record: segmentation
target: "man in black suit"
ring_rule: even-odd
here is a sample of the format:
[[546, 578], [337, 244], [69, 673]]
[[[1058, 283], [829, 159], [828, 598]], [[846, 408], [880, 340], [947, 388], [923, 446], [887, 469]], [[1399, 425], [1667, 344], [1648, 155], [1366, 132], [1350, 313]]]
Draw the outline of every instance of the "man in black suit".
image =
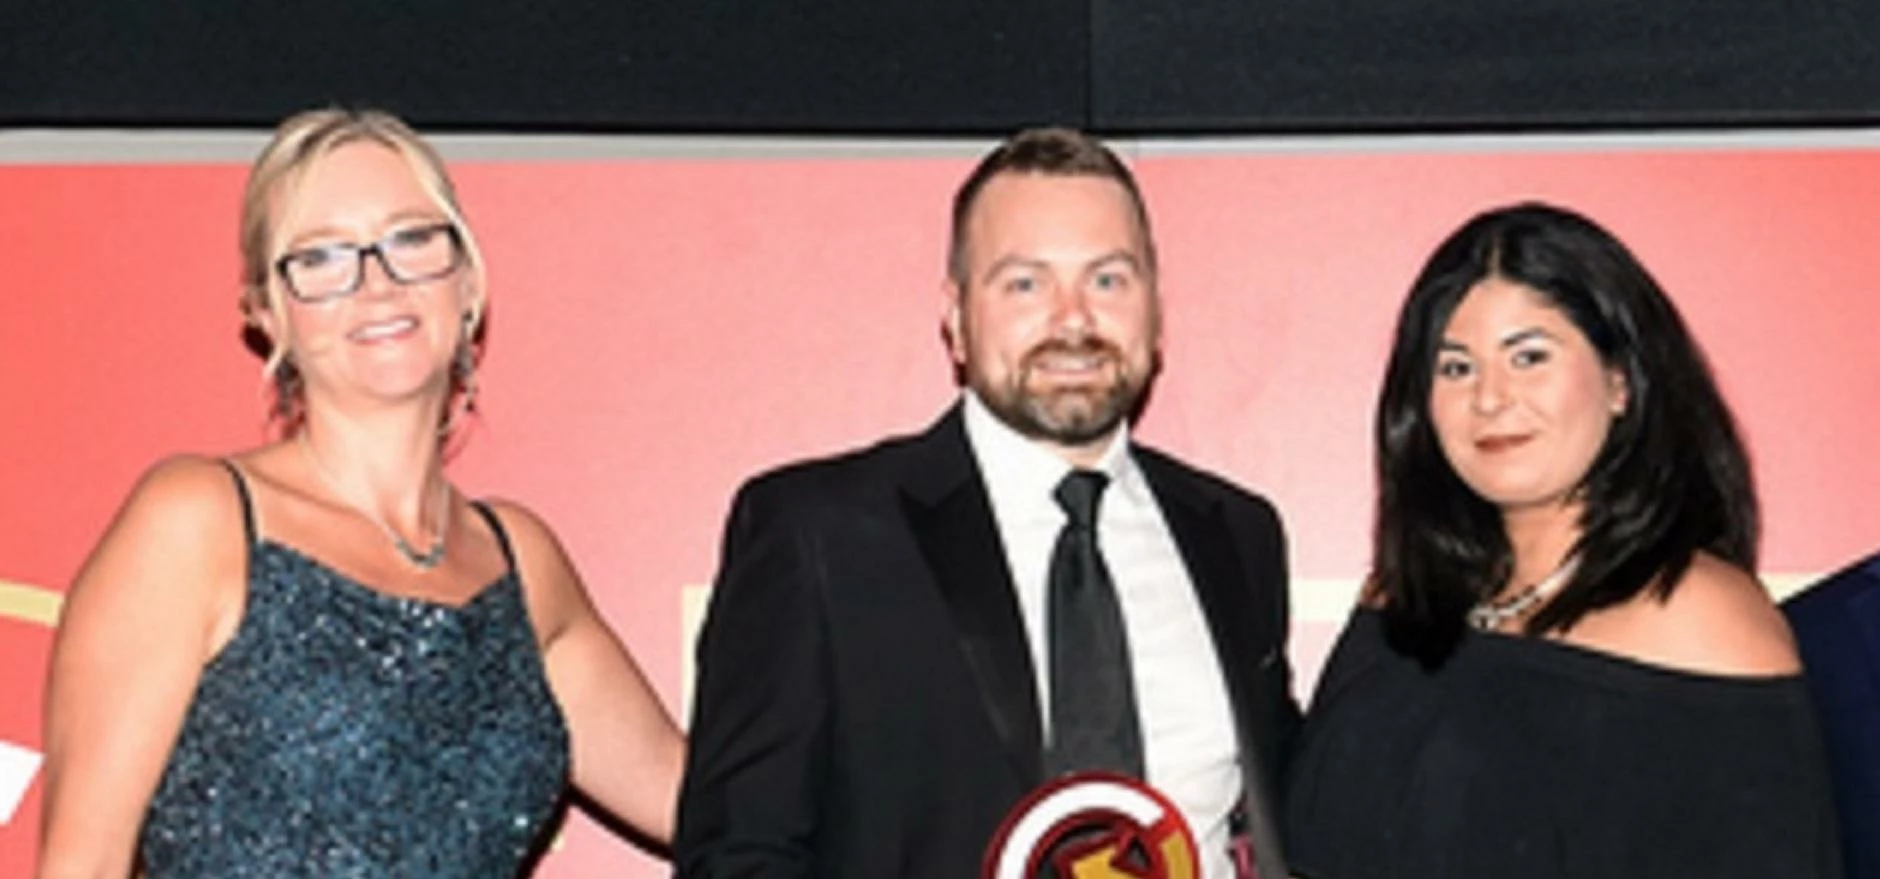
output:
[[1826, 743], [1840, 822], [1847, 879], [1880, 879], [1880, 552], [1814, 584], [1782, 604], [1794, 632]]
[[1284, 877], [1275, 825], [1279, 762], [1297, 718], [1284, 649], [1288, 625], [1283, 534], [1267, 501], [1129, 440], [1128, 426], [1159, 363], [1160, 315], [1155, 254], [1146, 211], [1131, 173], [1107, 148], [1078, 133], [1053, 128], [1020, 133], [985, 158], [957, 192], [943, 308], [949, 351], [965, 387], [960, 401], [925, 432], [838, 457], [789, 466], [746, 483], [733, 504], [711, 607], [699, 640], [696, 703], [674, 855], [681, 877], [973, 878], [1004, 816], [1033, 789], [1061, 772], [1107, 768], [1144, 778], [1179, 808], [1195, 833], [1204, 877], [1234, 876], [1230, 847], [1249, 848], [1261, 876]]

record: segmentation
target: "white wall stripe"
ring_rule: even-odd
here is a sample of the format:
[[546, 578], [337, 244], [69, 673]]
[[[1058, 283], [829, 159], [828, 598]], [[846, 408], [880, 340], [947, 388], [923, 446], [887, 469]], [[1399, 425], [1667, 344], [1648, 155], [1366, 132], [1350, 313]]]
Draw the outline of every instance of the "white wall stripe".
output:
[[[1109, 143], [1128, 156], [1559, 152], [1880, 149], [1880, 127], [1821, 129], [1765, 129], [1607, 133], [1429, 134], [1314, 136], [1111, 138]], [[990, 139], [643, 135], [445, 134], [429, 137], [451, 161], [571, 161], [627, 159], [741, 160], [979, 158], [992, 143]], [[260, 130], [0, 129], [0, 164], [247, 163], [266, 142], [267, 133]]]
[[41, 754], [28, 748], [0, 739], [0, 826], [5, 826], [10, 822], [38, 770], [43, 758]]

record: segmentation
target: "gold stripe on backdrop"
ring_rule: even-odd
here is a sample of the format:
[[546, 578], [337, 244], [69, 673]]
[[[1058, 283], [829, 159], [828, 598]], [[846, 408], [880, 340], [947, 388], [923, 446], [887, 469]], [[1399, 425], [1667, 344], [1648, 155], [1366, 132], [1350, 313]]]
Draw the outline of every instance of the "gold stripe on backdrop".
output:
[[12, 619], [52, 627], [56, 625], [63, 601], [62, 594], [49, 589], [18, 583], [0, 580], [0, 619]]

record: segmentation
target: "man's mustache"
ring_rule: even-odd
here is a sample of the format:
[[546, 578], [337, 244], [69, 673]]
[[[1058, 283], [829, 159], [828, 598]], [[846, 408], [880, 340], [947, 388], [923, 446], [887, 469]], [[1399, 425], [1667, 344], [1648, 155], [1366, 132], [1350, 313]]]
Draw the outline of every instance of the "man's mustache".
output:
[[1024, 360], [1027, 365], [1031, 365], [1040, 359], [1059, 356], [1080, 357], [1100, 356], [1114, 362], [1122, 362], [1123, 356], [1121, 349], [1107, 340], [1095, 337], [1088, 337], [1075, 342], [1056, 339], [1048, 340], [1033, 347], [1026, 353]]

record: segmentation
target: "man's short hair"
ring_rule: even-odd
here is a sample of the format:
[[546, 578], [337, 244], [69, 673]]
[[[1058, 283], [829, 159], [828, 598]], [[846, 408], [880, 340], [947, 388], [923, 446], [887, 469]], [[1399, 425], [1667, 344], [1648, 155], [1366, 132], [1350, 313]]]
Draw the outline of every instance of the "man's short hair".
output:
[[948, 260], [949, 277], [964, 290], [970, 286], [966, 249], [966, 228], [971, 211], [983, 189], [992, 178], [1006, 172], [1064, 176], [1087, 176], [1116, 181], [1125, 191], [1143, 241], [1146, 273], [1155, 278], [1156, 256], [1147, 210], [1133, 174], [1115, 153], [1095, 138], [1070, 128], [1030, 128], [1015, 134], [987, 155], [961, 184], [953, 200]]

